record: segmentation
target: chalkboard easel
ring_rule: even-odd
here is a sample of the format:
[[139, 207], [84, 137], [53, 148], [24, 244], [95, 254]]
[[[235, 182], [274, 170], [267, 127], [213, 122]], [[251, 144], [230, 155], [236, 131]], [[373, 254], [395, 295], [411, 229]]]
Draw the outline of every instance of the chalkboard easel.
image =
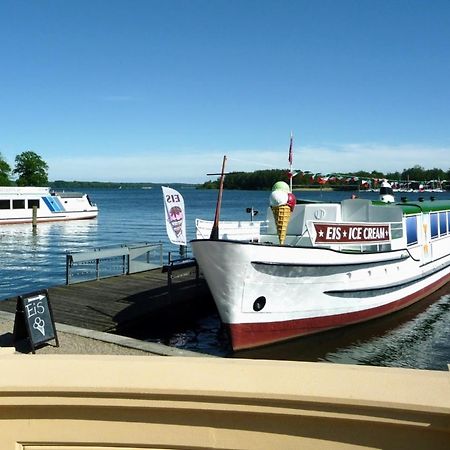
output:
[[47, 290], [41, 290], [17, 297], [17, 301], [13, 335], [16, 342], [25, 338], [29, 341], [33, 353], [35, 353], [35, 348], [53, 339], [56, 341], [56, 346], [59, 347], [59, 343], [49, 297]]

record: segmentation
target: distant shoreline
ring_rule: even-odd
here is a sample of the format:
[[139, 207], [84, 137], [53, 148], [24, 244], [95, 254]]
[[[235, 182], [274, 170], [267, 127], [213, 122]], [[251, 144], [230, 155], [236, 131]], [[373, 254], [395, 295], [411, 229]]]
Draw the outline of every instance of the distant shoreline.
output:
[[161, 187], [162, 186], [168, 186], [176, 188], [195, 188], [199, 186], [198, 184], [180, 183], [167, 183], [135, 182], [108, 182], [86, 181], [70, 181], [57, 180], [49, 182], [49, 186], [55, 190], [68, 189], [89, 189], [93, 188], [110, 189], [145, 189], [147, 190]]

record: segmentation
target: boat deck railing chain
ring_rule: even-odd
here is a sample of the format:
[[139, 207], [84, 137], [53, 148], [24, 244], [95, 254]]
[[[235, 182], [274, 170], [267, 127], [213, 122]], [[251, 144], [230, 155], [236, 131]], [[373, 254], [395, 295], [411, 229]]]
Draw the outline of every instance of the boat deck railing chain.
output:
[[66, 285], [114, 276], [135, 273], [158, 268], [163, 266], [163, 248], [162, 243], [146, 243], [126, 244], [88, 249], [80, 252], [66, 254]]

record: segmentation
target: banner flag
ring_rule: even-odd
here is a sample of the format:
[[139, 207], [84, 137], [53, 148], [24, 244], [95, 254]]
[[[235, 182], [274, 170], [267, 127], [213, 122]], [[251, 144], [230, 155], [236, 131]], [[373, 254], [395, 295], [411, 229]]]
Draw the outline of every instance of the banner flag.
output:
[[183, 245], [187, 245], [186, 230], [185, 213], [184, 200], [181, 194], [177, 191], [171, 188], [162, 186], [162, 190], [164, 199], [165, 210], [166, 228], [169, 239], [173, 244]]
[[293, 162], [293, 136], [291, 131], [290, 142], [288, 158], [288, 161], [291, 166]]

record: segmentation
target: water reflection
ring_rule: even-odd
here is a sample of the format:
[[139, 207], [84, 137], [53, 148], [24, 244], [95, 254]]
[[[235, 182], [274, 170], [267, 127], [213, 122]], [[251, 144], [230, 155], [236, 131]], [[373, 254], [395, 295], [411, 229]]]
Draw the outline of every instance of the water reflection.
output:
[[[18, 239], [23, 239], [27, 240], [30, 237], [44, 241], [43, 245], [48, 247], [48, 239], [53, 236], [57, 236], [69, 243], [72, 237], [91, 235], [93, 230], [97, 229], [97, 219], [81, 220], [59, 222], [54, 222], [40, 223], [34, 228], [29, 224], [3, 225], [0, 229], [0, 242], [13, 244], [17, 246], [21, 246], [25, 243]], [[77, 242], [76, 238], [71, 241]]]
[[382, 366], [408, 367], [438, 369], [445, 370], [444, 358], [436, 364], [436, 352], [443, 343], [448, 342], [449, 331], [445, 324], [449, 324], [450, 314], [450, 296], [447, 295], [428, 307], [426, 312], [420, 314], [409, 321], [381, 336], [376, 336], [365, 342], [356, 342], [348, 347], [326, 355], [326, 361]]
[[66, 222], [41, 223], [34, 229], [31, 224], [9, 225], [2, 226], [0, 230], [0, 241], [2, 248], [0, 259], [1, 268], [0, 289], [0, 298], [1, 298], [65, 283], [65, 255], [67, 251], [79, 250], [92, 245], [93, 239], [97, 232], [97, 219]]

